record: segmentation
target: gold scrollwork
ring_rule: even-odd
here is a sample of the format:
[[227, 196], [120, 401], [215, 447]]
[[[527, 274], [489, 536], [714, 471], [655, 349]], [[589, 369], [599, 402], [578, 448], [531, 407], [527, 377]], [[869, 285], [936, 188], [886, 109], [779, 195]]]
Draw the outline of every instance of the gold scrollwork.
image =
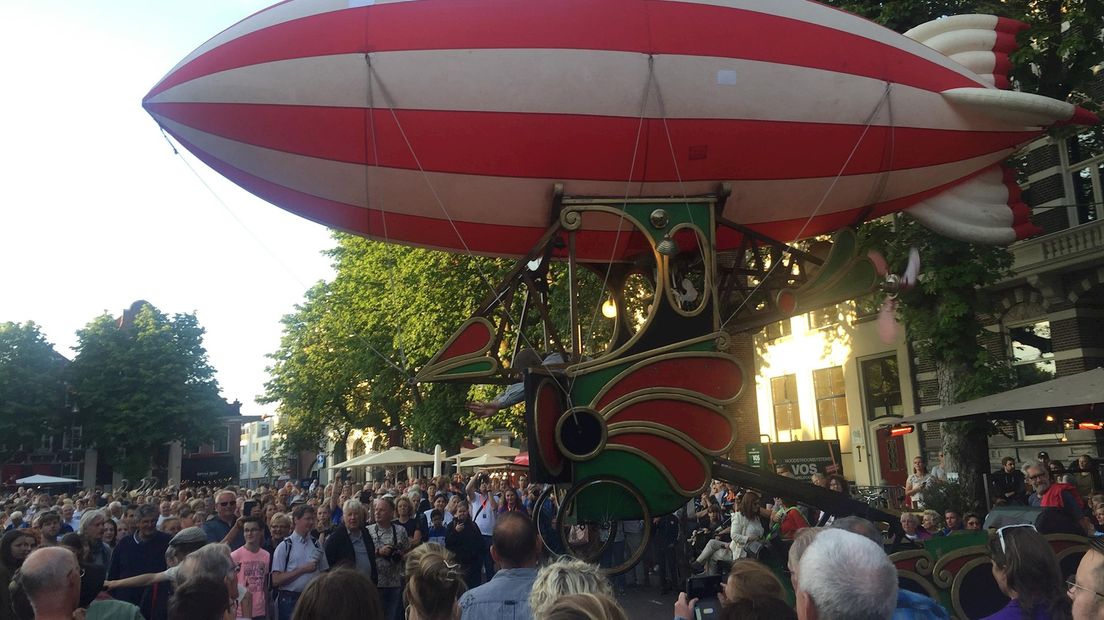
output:
[[707, 409], [724, 421], [729, 429], [729, 439], [723, 448], [715, 450], [707, 449], [691, 437], [676, 428], [655, 422], [647, 421], [628, 420], [609, 424], [609, 429], [621, 429], [634, 426], [645, 428], [659, 429], [669, 433], [675, 433], [680, 440], [699, 452], [716, 456], [726, 453], [730, 450], [735, 440], [735, 429], [732, 419], [724, 413], [724, 409], [717, 405], [704, 400], [692, 393], [684, 394], [676, 394], [668, 392], [644, 393], [635, 392], [628, 398], [620, 399], [601, 412], [607, 422], [627, 407], [659, 398], [686, 402]]
[[[737, 400], [745, 388], [747, 375], [743, 366], [736, 358], [725, 353], [706, 351], [683, 351], [666, 353], [641, 356], [640, 360], [628, 367], [613, 378], [598, 392], [592, 400], [591, 405], [595, 406], [618, 382], [635, 372], [651, 364], [669, 360], [706, 357], [722, 359], [735, 365], [740, 371], [741, 381], [736, 393], [731, 398], [718, 399], [692, 391], [679, 388], [648, 388], [632, 392], [608, 404], [607, 409], [615, 406], [623, 400], [639, 396], [643, 394], [681, 394], [698, 398], [719, 405], [724, 405]], [[570, 376], [573, 369], [577, 367], [567, 369]], [[587, 371], [599, 370], [595, 366]], [[679, 346], [685, 346], [684, 342]]]
[[[686, 317], [694, 317], [703, 312], [709, 305], [710, 300], [716, 298], [716, 293], [713, 278], [713, 254], [711, 249], [701, 251], [702, 258], [703, 284], [703, 290], [698, 293], [702, 296], [697, 303], [697, 307], [690, 311], [683, 310], [680, 303], [674, 298], [675, 292], [669, 285], [666, 292], [669, 305], [679, 314]], [[701, 228], [694, 224], [684, 223], [672, 228], [667, 234], [673, 237], [676, 232], [683, 229], [692, 230], [696, 235], [699, 248], [710, 245], [708, 241], [709, 238]], [[661, 255], [663, 267], [662, 272], [665, 276], [671, 273], [670, 266], [671, 257]], [[712, 226], [712, 217], [708, 223]]]
[[934, 585], [927, 579], [923, 576], [917, 573], [911, 571], [899, 570], [898, 575], [899, 579], [904, 579], [909, 580], [921, 586], [929, 597], [936, 601], [940, 600], [938, 592]]
[[727, 332], [722, 330], [716, 338], [716, 346], [719, 352], [728, 352], [732, 344], [731, 337]]
[[[682, 439], [667, 429], [659, 429], [647, 427], [626, 426], [608, 430], [606, 446], [607, 450], [617, 450], [629, 452], [641, 457], [656, 467], [667, 479], [673, 489], [680, 494], [686, 497], [691, 497], [704, 491], [709, 486], [711, 466], [702, 453], [694, 449], [690, 443]], [[627, 434], [645, 434], [657, 436], [675, 443], [690, 452], [701, 466], [704, 473], [703, 483], [697, 488], [689, 489], [683, 488], [666, 466], [653, 456], [635, 447], [616, 443], [611, 440], [617, 436]]]
[[578, 230], [581, 226], [582, 222], [582, 215], [577, 209], [564, 209], [560, 215], [560, 221], [562, 226], [565, 230], [572, 231]]
[[957, 618], [969, 618], [962, 606], [962, 593], [963, 584], [968, 574], [973, 570], [983, 565], [989, 564], [990, 560], [988, 556], [983, 556], [968, 561], [955, 573], [950, 590], [951, 603]]
[[[938, 587], [945, 589], [950, 588], [955, 578], [955, 574], [947, 569], [948, 564], [964, 558], [976, 556], [980, 556], [986, 561], [988, 561], [986, 549], [984, 545], [974, 545], [957, 549], [949, 552], [939, 558], [933, 568], [933, 580]], [[962, 572], [962, 567], [958, 572]]]
[[900, 562], [906, 562], [915, 558], [916, 560], [913, 567], [920, 575], [931, 576], [935, 560], [927, 550], [921, 549], [896, 552], [890, 556], [891, 561], [896, 565]]

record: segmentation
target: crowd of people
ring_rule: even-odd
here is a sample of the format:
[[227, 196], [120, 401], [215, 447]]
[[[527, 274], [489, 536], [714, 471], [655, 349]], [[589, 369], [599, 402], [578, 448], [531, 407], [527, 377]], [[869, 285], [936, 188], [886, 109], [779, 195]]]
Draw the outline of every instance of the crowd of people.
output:
[[[719, 482], [674, 514], [654, 519], [650, 540], [643, 540], [641, 522], [623, 521], [604, 541], [603, 561], [552, 560], [531, 515], [543, 485], [530, 485], [524, 477], [492, 476], [482, 472], [472, 476], [320, 485], [244, 488], [171, 487], [126, 493], [87, 490], [68, 495], [21, 488], [2, 499], [0, 554], [0, 594], [0, 620], [63, 617], [150, 619], [342, 619], [623, 618], [618, 598], [628, 588], [655, 585], [675, 596], [673, 616], [690, 620], [699, 601], [683, 591], [684, 578], [697, 573], [725, 576], [718, 600], [720, 618], [837, 618], [948, 617], [937, 601], [897, 588], [896, 571], [887, 556], [882, 532], [866, 520], [836, 515]], [[1011, 602], [996, 618], [1082, 618], [1104, 613], [1104, 538], [1096, 539], [1076, 575], [1064, 583], [1051, 547], [1033, 527], [1011, 526], [990, 532], [988, 545], [994, 577]], [[900, 521], [910, 541], [982, 528], [979, 514], [904, 512]], [[1041, 461], [1025, 468], [1023, 502], [1080, 501], [1078, 486], [1050, 480], [1050, 464]], [[636, 553], [643, 544], [642, 560], [626, 573], [609, 579], [602, 570]], [[835, 476], [815, 476], [812, 483], [848, 495], [848, 481]], [[787, 560], [785, 573], [770, 570], [763, 560], [768, 553]]]

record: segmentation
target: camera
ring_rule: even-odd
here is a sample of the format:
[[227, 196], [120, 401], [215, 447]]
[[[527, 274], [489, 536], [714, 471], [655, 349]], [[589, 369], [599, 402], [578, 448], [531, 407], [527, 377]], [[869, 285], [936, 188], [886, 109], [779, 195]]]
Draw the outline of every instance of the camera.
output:
[[685, 589], [688, 601], [697, 597], [698, 600], [694, 608], [694, 620], [701, 620], [715, 618], [719, 616], [721, 608], [718, 593], [721, 589], [722, 575], [697, 575], [687, 580]]

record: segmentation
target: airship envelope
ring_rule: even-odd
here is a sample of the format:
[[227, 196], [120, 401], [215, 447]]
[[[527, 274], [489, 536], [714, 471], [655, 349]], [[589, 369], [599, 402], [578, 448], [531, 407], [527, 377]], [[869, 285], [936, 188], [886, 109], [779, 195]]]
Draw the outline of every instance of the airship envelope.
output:
[[[904, 209], [942, 234], [977, 242], [1007, 243], [1035, 232], [1003, 160], [1052, 123], [1095, 123], [1094, 115], [1065, 102], [1008, 90], [1009, 53], [1023, 24], [994, 16], [970, 15], [937, 20], [901, 35], [842, 11], [800, 0], [287, 0], [249, 17], [210, 39], [172, 69], [145, 97], [144, 106], [165, 131], [214, 169], [249, 191], [282, 208], [333, 227], [392, 242], [502, 256], [524, 256], [551, 222], [555, 183], [571, 195], [623, 198], [690, 196], [732, 187], [723, 216], [781, 241], [807, 237]], [[580, 259], [625, 258], [630, 248], [613, 221], [579, 232]], [[735, 246], [738, 233], [723, 230], [717, 249]]]

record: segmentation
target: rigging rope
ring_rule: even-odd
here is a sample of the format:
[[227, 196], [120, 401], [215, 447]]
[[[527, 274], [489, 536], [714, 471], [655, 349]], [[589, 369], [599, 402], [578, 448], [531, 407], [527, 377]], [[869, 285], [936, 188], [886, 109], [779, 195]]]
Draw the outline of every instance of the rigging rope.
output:
[[[887, 81], [883, 94], [867, 119], [863, 130], [844, 163], [829, 185], [818, 203], [790, 243], [794, 243], [802, 238], [804, 232], [820, 210], [847, 168], [868, 132], [883, 105], [888, 101], [892, 85]], [[766, 274], [725, 321], [721, 325], [722, 330], [739, 313], [755, 294], [770, 278], [770, 277], [783, 261], [777, 261], [771, 267]]]

